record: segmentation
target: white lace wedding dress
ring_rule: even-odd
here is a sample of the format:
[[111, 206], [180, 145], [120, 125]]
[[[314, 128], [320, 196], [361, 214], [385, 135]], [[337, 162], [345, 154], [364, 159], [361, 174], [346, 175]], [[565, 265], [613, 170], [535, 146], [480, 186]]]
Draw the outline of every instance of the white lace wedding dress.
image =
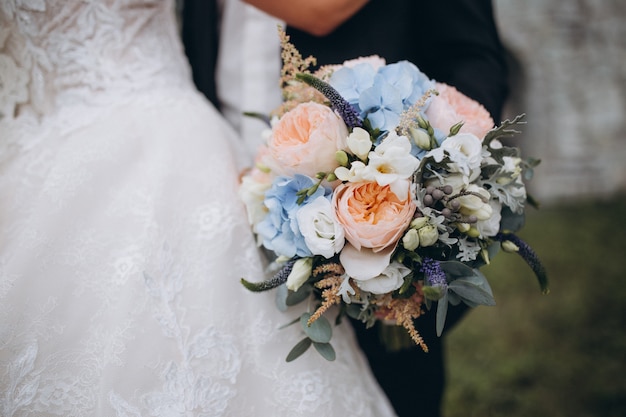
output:
[[284, 361], [288, 350], [303, 337], [297, 326], [277, 330], [300, 312], [280, 313], [274, 308], [273, 293], [252, 294], [241, 286], [238, 279], [261, 277], [261, 262], [236, 193], [238, 170], [232, 147], [236, 140], [218, 115], [193, 88], [178, 38], [172, 2], [160, 0], [0, 0], [0, 416], [13, 416], [317, 416], [385, 416], [393, 414], [356, 346], [349, 328], [336, 329], [333, 337], [338, 359], [327, 363], [313, 349], [291, 364]]

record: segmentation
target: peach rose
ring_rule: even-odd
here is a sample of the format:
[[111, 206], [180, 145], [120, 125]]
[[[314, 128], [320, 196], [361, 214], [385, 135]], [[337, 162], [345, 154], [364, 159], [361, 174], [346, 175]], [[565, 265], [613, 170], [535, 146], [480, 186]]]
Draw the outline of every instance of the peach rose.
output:
[[406, 190], [407, 196], [403, 202], [391, 189], [389, 185], [381, 186], [375, 182], [362, 182], [360, 183], [345, 183], [338, 186], [333, 194], [333, 204], [338, 222], [344, 226], [346, 238], [356, 249], [367, 248], [377, 252], [396, 244], [411, 221], [417, 207], [410, 195], [408, 185]]
[[271, 159], [268, 163], [275, 174], [291, 176], [297, 173], [313, 177], [320, 172], [333, 172], [339, 165], [335, 158], [335, 153], [346, 148], [346, 142], [348, 135], [347, 127], [341, 118], [327, 106], [312, 102], [300, 104], [280, 118], [274, 126], [268, 142], [269, 155]]
[[462, 121], [464, 124], [459, 132], [471, 133], [482, 140], [487, 132], [494, 127], [494, 122], [487, 110], [479, 103], [463, 94], [453, 87], [443, 83], [436, 83], [436, 88], [440, 95], [434, 96], [425, 113], [429, 120], [432, 126], [441, 130], [447, 135], [452, 126]]

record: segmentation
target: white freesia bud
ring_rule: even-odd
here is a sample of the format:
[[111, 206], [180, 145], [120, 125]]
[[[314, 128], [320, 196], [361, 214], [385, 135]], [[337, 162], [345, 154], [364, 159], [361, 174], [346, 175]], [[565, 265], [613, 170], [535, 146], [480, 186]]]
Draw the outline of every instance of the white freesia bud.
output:
[[286, 285], [289, 290], [293, 291], [297, 291], [308, 279], [311, 275], [312, 271], [313, 258], [301, 258], [295, 262], [291, 272], [288, 277]]
[[437, 227], [431, 224], [429, 224], [422, 227], [418, 230], [419, 238], [419, 242], [420, 246], [425, 247], [430, 246], [437, 242], [439, 235]]
[[502, 249], [506, 252], [513, 253], [518, 252], [519, 248], [516, 244], [509, 240], [504, 240], [501, 244]]
[[420, 148], [427, 151], [431, 149], [431, 140], [429, 135], [423, 129], [415, 128], [410, 128], [409, 131], [411, 138], [416, 145]]
[[416, 229], [410, 228], [405, 234], [402, 239], [402, 243], [405, 249], [412, 251], [416, 249], [419, 245], [420, 241], [418, 232]]
[[457, 223], [457, 228], [459, 232], [464, 233], [468, 232], [470, 230], [471, 226], [469, 223], [464, 223], [461, 222]]
[[369, 133], [365, 130], [356, 126], [349, 135], [347, 139], [347, 145], [351, 152], [362, 160], [366, 160], [372, 146], [372, 142]]
[[480, 236], [480, 232], [475, 226], [471, 226], [469, 230], [466, 233], [468, 236], [476, 238]]
[[344, 182], [360, 182], [365, 181], [366, 177], [370, 177], [369, 171], [371, 171], [363, 162], [359, 161], [355, 161], [351, 164], [349, 169], [342, 166], [335, 169], [334, 173], [336, 177], [340, 180]]
[[348, 157], [345, 151], [341, 150], [340, 150], [335, 153], [335, 158], [338, 163], [342, 166], [344, 167], [348, 165], [349, 162]]
[[428, 224], [430, 222], [429, 221], [428, 217], [422, 216], [423, 217], [418, 217], [412, 220], [410, 224], [410, 227], [414, 229], [418, 229]]

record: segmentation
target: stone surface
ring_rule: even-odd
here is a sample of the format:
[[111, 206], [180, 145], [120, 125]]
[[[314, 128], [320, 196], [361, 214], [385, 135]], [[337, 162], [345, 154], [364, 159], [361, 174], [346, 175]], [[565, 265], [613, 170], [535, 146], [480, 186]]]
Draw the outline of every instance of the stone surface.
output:
[[504, 115], [509, 118], [520, 112], [526, 113], [528, 124], [523, 128], [524, 132], [518, 139], [524, 155], [538, 157], [543, 161], [536, 171], [535, 179], [528, 185], [531, 193], [545, 203], [580, 197], [604, 197], [626, 189], [626, 0], [495, 0], [494, 4], [502, 40], [511, 53], [512, 93]]

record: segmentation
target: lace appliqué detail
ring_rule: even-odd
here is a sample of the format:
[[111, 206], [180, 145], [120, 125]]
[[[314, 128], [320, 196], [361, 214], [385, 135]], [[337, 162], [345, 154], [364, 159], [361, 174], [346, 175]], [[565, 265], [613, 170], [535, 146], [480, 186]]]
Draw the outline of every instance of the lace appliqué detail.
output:
[[45, 0], [3, 0], [0, 4], [0, 106], [1, 120], [33, 112], [40, 115], [54, 112], [60, 107], [78, 103], [107, 104], [113, 91], [118, 99], [120, 92], [160, 85], [188, 83], [189, 72], [180, 56], [180, 44], [171, 41], [175, 25], [171, 23], [173, 5], [171, 1], [148, 0], [123, 1], [119, 0], [87, 1], [81, 2]]

